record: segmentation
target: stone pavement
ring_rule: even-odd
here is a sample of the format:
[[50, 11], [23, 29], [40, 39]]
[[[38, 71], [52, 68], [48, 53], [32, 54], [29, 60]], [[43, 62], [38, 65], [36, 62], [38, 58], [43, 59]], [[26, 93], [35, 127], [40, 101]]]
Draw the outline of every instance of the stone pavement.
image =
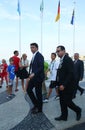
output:
[[[5, 86], [2, 86], [4, 87], [0, 89], [0, 124], [0, 130], [63, 130], [67, 128], [69, 128], [68, 130], [73, 130], [77, 128], [80, 128], [80, 130], [83, 130], [83, 126], [85, 129], [85, 91], [84, 93], [81, 97], [78, 91], [76, 99], [74, 99], [74, 102], [82, 108], [82, 117], [80, 121], [76, 121], [76, 114], [72, 111], [69, 109], [68, 121], [55, 121], [54, 118], [60, 115], [60, 109], [59, 100], [55, 100], [54, 98], [55, 92], [53, 92], [52, 96], [49, 101], [48, 103], [44, 103], [43, 106], [43, 113], [35, 114], [37, 115], [32, 115], [30, 112], [30, 107], [32, 107], [32, 104], [27, 94], [24, 94], [21, 88], [21, 86], [19, 83], [19, 91], [15, 93], [17, 95], [10, 100], [7, 100], [6, 97], [7, 95], [5, 91]], [[84, 87], [85, 81], [84, 81], [79, 84], [83, 87]], [[46, 82], [47, 88], [48, 86], [49, 82]], [[76, 126], [74, 125], [77, 125], [76, 128], [71, 126]], [[84, 124], [80, 125], [79, 124], [83, 123], [84, 121]], [[71, 128], [69, 127], [73, 127]]]

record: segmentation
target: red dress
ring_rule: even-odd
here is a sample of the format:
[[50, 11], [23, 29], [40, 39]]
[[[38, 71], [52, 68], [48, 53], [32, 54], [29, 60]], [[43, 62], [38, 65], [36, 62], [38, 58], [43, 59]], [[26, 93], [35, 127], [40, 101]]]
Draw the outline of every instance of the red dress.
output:
[[8, 65], [5, 63], [6, 64], [1, 64], [0, 67], [0, 77], [4, 78], [5, 77], [6, 77], [8, 73], [7, 74], [7, 69]]

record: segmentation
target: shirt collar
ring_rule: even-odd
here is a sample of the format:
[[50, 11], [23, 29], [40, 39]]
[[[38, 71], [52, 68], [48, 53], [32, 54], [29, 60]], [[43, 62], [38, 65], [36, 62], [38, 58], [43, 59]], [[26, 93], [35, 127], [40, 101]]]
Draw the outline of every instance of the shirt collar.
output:
[[34, 58], [35, 56], [38, 51], [36, 51], [33, 55]]
[[60, 62], [61, 61], [64, 59], [65, 55], [64, 54], [62, 58], [60, 58]]

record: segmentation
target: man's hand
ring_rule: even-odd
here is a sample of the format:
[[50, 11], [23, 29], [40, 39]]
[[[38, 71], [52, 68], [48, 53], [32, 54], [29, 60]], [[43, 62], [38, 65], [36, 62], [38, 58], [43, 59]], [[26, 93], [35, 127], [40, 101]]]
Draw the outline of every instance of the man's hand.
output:
[[64, 86], [62, 85], [60, 85], [59, 88], [60, 91], [63, 91], [64, 90]]
[[80, 78], [80, 82], [81, 81], [84, 79]]
[[29, 78], [32, 79], [34, 77], [34, 73], [30, 74]]

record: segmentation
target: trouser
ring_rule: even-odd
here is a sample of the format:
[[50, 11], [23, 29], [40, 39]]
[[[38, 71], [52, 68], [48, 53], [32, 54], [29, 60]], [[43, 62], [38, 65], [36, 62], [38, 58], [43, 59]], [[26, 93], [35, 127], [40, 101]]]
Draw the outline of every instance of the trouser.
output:
[[[27, 92], [31, 100], [35, 107], [37, 107], [39, 111], [42, 111], [42, 82], [40, 82], [36, 83], [35, 81], [31, 80], [30, 80], [28, 84]], [[35, 92], [34, 94], [33, 88], [35, 88]]]
[[78, 89], [81, 93], [83, 90], [84, 89], [79, 86], [79, 80], [76, 80], [76, 88], [74, 94], [75, 96], [77, 92]]
[[84, 89], [80, 87], [78, 83], [78, 88], [77, 88], [81, 93], [83, 90]]
[[42, 83], [42, 93], [43, 99], [46, 99], [47, 95], [47, 91], [45, 83], [45, 79]]
[[61, 92], [60, 95], [60, 102], [61, 112], [61, 116], [66, 119], [67, 119], [68, 115], [68, 107], [77, 113], [80, 112], [80, 107], [79, 107], [75, 104], [74, 103], [72, 100], [72, 94], [68, 94]]

